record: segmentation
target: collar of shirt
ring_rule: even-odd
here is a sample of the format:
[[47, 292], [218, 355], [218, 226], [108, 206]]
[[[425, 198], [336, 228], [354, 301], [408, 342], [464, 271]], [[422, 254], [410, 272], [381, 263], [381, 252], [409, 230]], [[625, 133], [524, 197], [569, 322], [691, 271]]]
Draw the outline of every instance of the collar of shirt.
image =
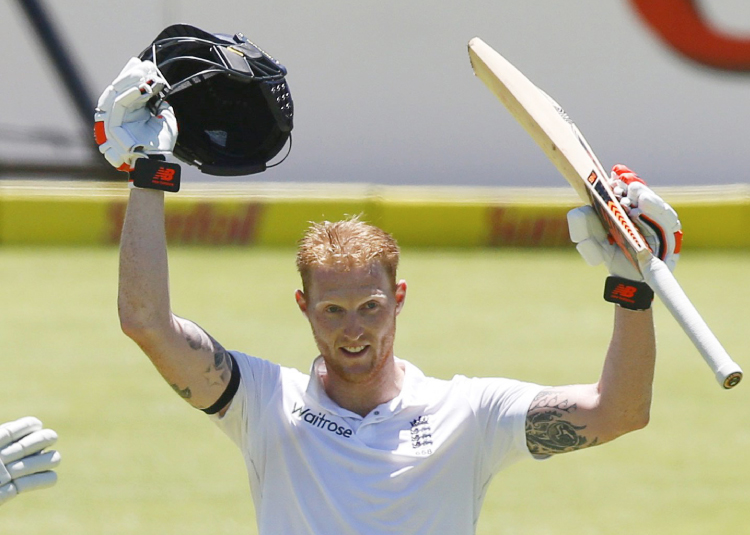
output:
[[322, 409], [328, 412], [342, 417], [362, 420], [374, 417], [379, 420], [383, 420], [407, 408], [427, 405], [426, 400], [419, 394], [420, 388], [426, 381], [425, 375], [419, 368], [407, 361], [394, 357], [396, 364], [404, 367], [404, 376], [401, 391], [395, 398], [378, 406], [364, 418], [360, 415], [343, 408], [330, 399], [324, 389], [322, 377], [326, 372], [325, 363], [322, 356], [318, 356], [312, 363], [308, 385], [306, 391], [306, 397]]

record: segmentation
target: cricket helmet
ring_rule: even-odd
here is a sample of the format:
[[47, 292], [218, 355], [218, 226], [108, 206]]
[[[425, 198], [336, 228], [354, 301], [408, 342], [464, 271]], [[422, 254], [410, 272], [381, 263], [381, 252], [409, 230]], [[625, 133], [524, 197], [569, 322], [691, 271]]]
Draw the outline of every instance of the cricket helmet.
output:
[[166, 27], [138, 57], [142, 60], [152, 60], [168, 83], [150, 104], [152, 111], [164, 100], [172, 106], [178, 123], [179, 133], [173, 153], [182, 161], [198, 167], [203, 173], [221, 176], [246, 175], [265, 171], [268, 162], [276, 156], [288, 141], [291, 151], [291, 131], [293, 127], [293, 103], [286, 79], [287, 69], [240, 33], [234, 35], [212, 34], [187, 24], [177, 24]]

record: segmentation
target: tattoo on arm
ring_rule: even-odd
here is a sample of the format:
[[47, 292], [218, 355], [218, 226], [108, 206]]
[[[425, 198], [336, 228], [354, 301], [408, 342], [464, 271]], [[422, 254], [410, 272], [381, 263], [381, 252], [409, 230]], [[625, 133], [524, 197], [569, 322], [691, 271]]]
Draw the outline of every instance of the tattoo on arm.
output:
[[215, 342], [204, 330], [194, 323], [189, 321], [185, 320], [183, 324], [183, 334], [190, 348], [197, 351], [206, 348], [207, 350], [210, 341]]
[[[197, 352], [212, 353], [212, 359], [201, 372], [204, 379], [209, 387], [227, 385], [231, 377], [232, 369], [232, 360], [228, 351], [202, 328], [193, 322], [179, 317], [179, 323], [182, 330], [182, 335], [191, 349]], [[175, 384], [171, 384], [172, 388], [184, 399], [190, 399], [194, 396], [191, 387], [198, 388], [198, 384], [188, 385], [184, 389]]]
[[181, 389], [175, 384], [173, 384], [169, 385], [174, 389], [174, 391], [184, 399], [190, 399], [192, 395], [190, 388], [188, 387]]
[[548, 455], [569, 452], [596, 445], [598, 441], [597, 437], [589, 438], [582, 431], [586, 430], [587, 425], [575, 425], [569, 421], [570, 415], [577, 410], [577, 405], [569, 400], [566, 392], [559, 390], [543, 390], [533, 400], [528, 412], [526, 422], [526, 436], [528, 449], [534, 455]]
[[232, 366], [232, 362], [229, 353], [217, 342], [212, 338], [214, 345], [214, 362], [205, 369], [204, 375], [209, 385], [222, 385], [228, 383], [231, 376]]

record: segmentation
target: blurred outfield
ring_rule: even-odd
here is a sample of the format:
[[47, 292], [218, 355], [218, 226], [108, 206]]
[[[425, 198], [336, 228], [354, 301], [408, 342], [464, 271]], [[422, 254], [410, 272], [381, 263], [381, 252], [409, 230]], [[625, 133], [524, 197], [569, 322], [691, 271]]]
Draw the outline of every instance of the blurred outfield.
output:
[[[120, 333], [116, 313], [117, 252], [115, 248], [22, 248], [0, 247], [0, 346], [3, 351], [3, 386], [0, 390], [0, 422], [35, 414], [61, 435], [57, 447], [63, 456], [58, 486], [18, 498], [1, 508], [0, 531], [3, 535], [72, 534], [256, 534], [251, 500], [241, 454], [207, 419], [176, 396], [134, 344]], [[478, 534], [667, 534], [746, 533], [750, 485], [750, 377], [733, 391], [722, 391], [696, 351], [665, 310], [657, 304], [659, 354], [652, 422], [646, 429], [604, 446], [539, 462], [524, 462], [498, 475], [490, 489], [479, 524]], [[437, 250], [406, 248], [400, 275], [409, 282], [408, 304], [400, 317], [396, 351], [431, 375], [447, 378], [454, 374], [506, 376], [548, 384], [596, 381], [613, 320], [611, 307], [600, 299], [605, 270], [586, 267], [575, 252], [507, 249]], [[298, 285], [291, 249], [175, 248], [170, 253], [174, 312], [196, 320], [226, 346], [307, 370], [315, 351], [308, 325], [295, 306], [292, 293]], [[750, 351], [747, 344], [750, 252], [716, 253], [684, 251], [676, 276], [734, 358], [750, 373]]]

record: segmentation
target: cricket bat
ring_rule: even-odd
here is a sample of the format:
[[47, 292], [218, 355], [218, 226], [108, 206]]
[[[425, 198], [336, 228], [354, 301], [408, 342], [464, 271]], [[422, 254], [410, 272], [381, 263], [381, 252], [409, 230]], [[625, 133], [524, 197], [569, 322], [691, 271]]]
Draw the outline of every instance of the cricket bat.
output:
[[608, 175], [580, 131], [560, 106], [496, 51], [476, 36], [468, 44], [469, 54], [474, 73], [495, 95], [525, 129], [578, 194], [583, 201], [593, 206], [605, 227], [630, 261], [639, 269], [647, 283], [664, 304], [691, 340], [715, 375], [718, 382], [725, 389], [733, 388], [741, 381], [743, 372], [732, 359], [702, 318], [664, 262], [654, 256], [636, 226], [627, 216], [607, 181]]

